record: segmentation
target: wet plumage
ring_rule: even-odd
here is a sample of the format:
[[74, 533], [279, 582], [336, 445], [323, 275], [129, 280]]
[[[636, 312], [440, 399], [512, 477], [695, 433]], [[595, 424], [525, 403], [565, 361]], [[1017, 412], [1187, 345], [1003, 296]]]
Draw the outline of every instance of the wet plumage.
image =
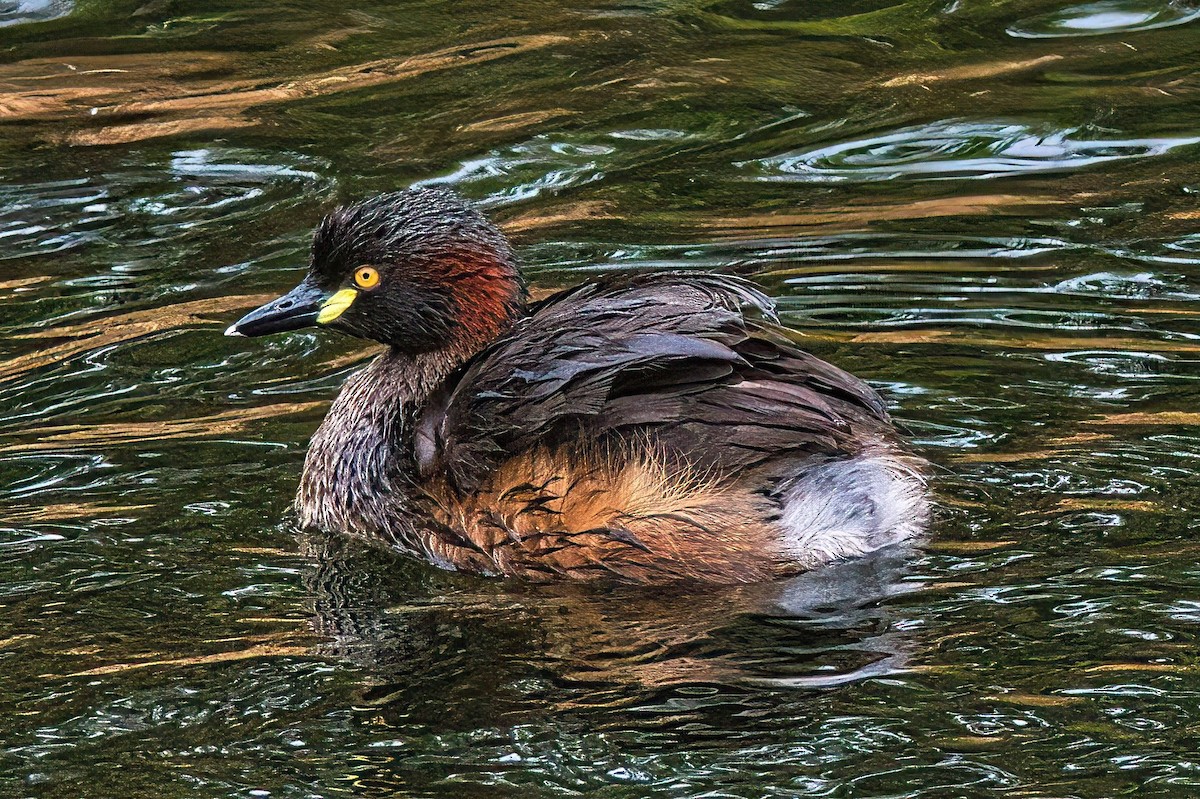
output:
[[610, 577], [634, 581], [691, 580], [742, 582], [775, 578], [901, 541], [920, 533], [928, 513], [920, 461], [904, 453], [879, 396], [862, 381], [798, 348], [795, 335], [775, 323], [772, 303], [753, 285], [737, 278], [695, 273], [664, 273], [595, 280], [528, 307], [512, 253], [495, 227], [449, 192], [418, 190], [383, 196], [332, 214], [317, 230], [309, 276], [292, 294], [247, 316], [230, 331], [254, 334], [315, 322], [388, 344], [389, 350], [347, 382], [311, 443], [296, 504], [302, 523], [380, 541], [444, 567], [541, 579]]

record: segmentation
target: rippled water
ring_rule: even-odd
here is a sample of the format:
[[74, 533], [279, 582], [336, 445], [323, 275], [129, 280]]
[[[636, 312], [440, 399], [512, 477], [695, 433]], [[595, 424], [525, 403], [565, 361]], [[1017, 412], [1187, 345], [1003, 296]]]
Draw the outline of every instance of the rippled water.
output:
[[1066, 7], [1025, 21], [1008, 29], [1010, 35], [1027, 38], [1048, 38], [1064, 36], [1090, 36], [1141, 31], [1186, 24], [1200, 17], [1200, 8], [1185, 0], [1163, 3], [1155, 2], [1147, 3], [1140, 0], [1103, 0], [1099, 2]]
[[[0, 795], [18, 797], [311, 796], [1086, 797], [1200, 795], [1199, 547], [1192, 532], [1200, 495], [1200, 97], [1200, 9], [1193, 2], [861, 1], [324, 4], [44, 3], [0, 3], [0, 328]], [[232, 317], [296, 280], [312, 223], [335, 202], [416, 182], [450, 184], [484, 204], [513, 236], [537, 286], [568, 285], [595, 271], [672, 267], [735, 270], [765, 285], [814, 352], [873, 380], [939, 473], [940, 516], [929, 547], [843, 565], [777, 585], [697, 592], [572, 585], [541, 587], [451, 575], [332, 539], [297, 536], [286, 520], [306, 441], [342, 379], [371, 353], [361, 343], [304, 332], [246, 343], [219, 335]]]
[[905, 129], [862, 140], [843, 142], [808, 152], [764, 159], [761, 164], [768, 173], [763, 179], [791, 179], [811, 182], [852, 180], [870, 182], [900, 178], [939, 180], [964, 179], [992, 179], [1011, 175], [1075, 170], [1111, 161], [1163, 155], [1177, 148], [1200, 143], [1200, 138], [1100, 139], [1078, 137], [1079, 129], [1060, 130], [1049, 127], [1041, 132], [1021, 124], [951, 120]]

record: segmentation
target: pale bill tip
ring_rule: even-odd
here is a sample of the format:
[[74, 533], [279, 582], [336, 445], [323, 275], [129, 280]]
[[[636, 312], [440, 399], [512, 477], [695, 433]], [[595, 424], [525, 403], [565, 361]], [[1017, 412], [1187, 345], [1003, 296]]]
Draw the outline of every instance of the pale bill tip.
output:
[[245, 334], [241, 333], [237, 328], [237, 324], [236, 323], [229, 326], [224, 332], [224, 336], [237, 337], [245, 337]]

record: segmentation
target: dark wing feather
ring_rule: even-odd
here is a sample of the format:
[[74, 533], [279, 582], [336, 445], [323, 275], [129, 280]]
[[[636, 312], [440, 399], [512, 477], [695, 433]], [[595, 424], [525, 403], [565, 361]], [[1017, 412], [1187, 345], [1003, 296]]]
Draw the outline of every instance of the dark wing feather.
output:
[[554, 444], [580, 434], [595, 436], [651, 428], [660, 444], [696, 463], [735, 471], [785, 451], [837, 455], [860, 449], [866, 439], [888, 434], [887, 414], [878, 395], [858, 379], [796, 348], [776, 324], [772, 302], [749, 283], [730, 277], [682, 273], [666, 273], [592, 283], [555, 295], [539, 305], [510, 334], [479, 355], [433, 399], [416, 426], [418, 466], [422, 476], [444, 471], [461, 491], [474, 490], [498, 461], [541, 443]]

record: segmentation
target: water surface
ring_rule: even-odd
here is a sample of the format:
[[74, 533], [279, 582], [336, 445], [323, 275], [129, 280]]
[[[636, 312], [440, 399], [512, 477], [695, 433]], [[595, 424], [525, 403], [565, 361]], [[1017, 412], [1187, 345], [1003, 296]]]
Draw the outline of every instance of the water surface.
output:
[[[1191, 796], [1200, 793], [1197, 542], [1200, 345], [1200, 25], [1191, 2], [833, 2], [351, 3], [78, 2], [0, 4], [0, 564], [0, 795], [19, 797], [947, 797]], [[513, 237], [535, 286], [568, 286], [600, 270], [732, 270], [760, 281], [813, 351], [873, 381], [922, 452], [937, 464], [941, 511], [928, 548], [873, 557], [776, 585], [697, 591], [573, 585], [540, 587], [447, 574], [334, 539], [296, 535], [286, 516], [307, 440], [341, 381], [371, 354], [363, 344], [309, 331], [249, 342], [219, 335], [232, 318], [297, 281], [312, 224], [335, 203], [414, 183], [448, 184], [483, 204]]]

